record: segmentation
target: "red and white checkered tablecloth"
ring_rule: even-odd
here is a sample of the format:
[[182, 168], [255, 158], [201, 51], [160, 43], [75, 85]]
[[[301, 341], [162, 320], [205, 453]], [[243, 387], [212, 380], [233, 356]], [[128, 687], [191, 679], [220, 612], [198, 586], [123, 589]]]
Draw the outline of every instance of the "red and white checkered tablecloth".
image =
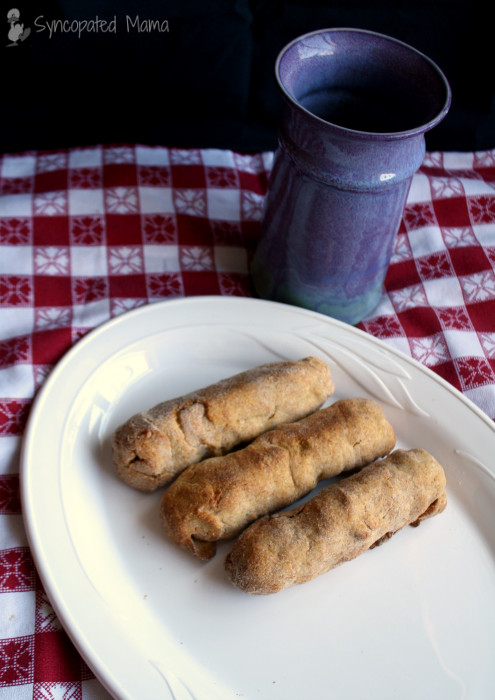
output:
[[[23, 429], [34, 395], [52, 366], [88, 330], [129, 308], [173, 297], [199, 294], [252, 295], [247, 267], [257, 238], [272, 154], [243, 155], [228, 151], [120, 145], [5, 155], [0, 160], [0, 699], [86, 700], [109, 697], [69, 642], [37, 577], [24, 531], [19, 496], [19, 452]], [[495, 150], [476, 153], [430, 153], [414, 178], [380, 304], [360, 327], [418, 360], [452, 384], [495, 419]]]

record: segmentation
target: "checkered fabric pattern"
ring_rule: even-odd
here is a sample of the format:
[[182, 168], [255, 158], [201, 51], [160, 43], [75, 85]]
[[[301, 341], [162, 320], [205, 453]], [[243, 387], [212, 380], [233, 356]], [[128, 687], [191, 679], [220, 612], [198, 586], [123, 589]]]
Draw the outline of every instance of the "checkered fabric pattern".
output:
[[466, 395], [491, 417], [495, 419], [495, 151], [476, 153], [428, 153], [420, 170], [413, 180], [380, 304], [361, 325], [365, 330], [391, 344], [433, 370]]
[[[95, 700], [109, 697], [72, 646], [56, 616], [37, 577], [23, 527], [19, 494], [19, 451], [22, 434], [33, 396], [54, 364], [86, 331], [128, 309], [172, 297], [201, 294], [251, 295], [249, 261], [256, 242], [273, 154], [244, 155], [220, 150], [186, 150], [126, 145], [4, 155], [0, 160], [0, 700]], [[495, 151], [475, 153], [430, 153], [414, 178], [380, 304], [359, 326], [433, 369], [495, 419]]]

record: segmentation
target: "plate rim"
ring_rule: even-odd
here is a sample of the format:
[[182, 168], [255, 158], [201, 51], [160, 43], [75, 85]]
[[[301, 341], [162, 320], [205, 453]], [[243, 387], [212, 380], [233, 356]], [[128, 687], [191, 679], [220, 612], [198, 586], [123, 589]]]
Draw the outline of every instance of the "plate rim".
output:
[[34, 397], [30, 408], [22, 438], [22, 447], [26, 439], [32, 415], [36, 410], [36, 405], [45, 392], [49, 390], [52, 384], [56, 379], [56, 374], [63, 369], [64, 365], [72, 360], [72, 355], [81, 349], [85, 344], [92, 343], [97, 336], [106, 332], [120, 323], [130, 321], [135, 316], [144, 314], [160, 308], [175, 305], [215, 302], [225, 303], [256, 304], [270, 308], [279, 308], [288, 309], [325, 322], [330, 326], [334, 325], [339, 328], [369, 342], [409, 363], [424, 373], [463, 402], [487, 424], [495, 433], [495, 422], [478, 406], [467, 396], [430, 368], [394, 346], [389, 345], [381, 339], [361, 329], [334, 318], [309, 309], [293, 306], [280, 302], [261, 299], [257, 297], [239, 297], [227, 295], [191, 295], [191, 296], [166, 299], [150, 303], [131, 309], [105, 321], [93, 328], [80, 339], [75, 342], [55, 364]]

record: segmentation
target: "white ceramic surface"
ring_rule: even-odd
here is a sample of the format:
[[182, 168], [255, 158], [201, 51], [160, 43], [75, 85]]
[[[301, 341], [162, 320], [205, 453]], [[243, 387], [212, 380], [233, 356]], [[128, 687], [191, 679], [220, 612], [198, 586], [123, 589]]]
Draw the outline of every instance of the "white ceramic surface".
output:
[[[49, 376], [31, 412], [22, 452], [21, 483], [25, 523], [39, 573], [60, 619], [93, 671], [112, 695], [121, 700], [262, 699], [409, 700], [485, 700], [495, 692], [495, 603], [495, 426], [481, 411], [433, 373], [365, 333], [313, 312], [260, 300], [229, 297], [197, 297], [148, 305], [111, 320], [78, 342]], [[132, 490], [117, 479], [111, 467], [109, 439], [115, 427], [137, 411], [264, 362], [302, 357], [314, 353], [329, 363], [337, 388], [330, 401], [352, 396], [367, 396], [379, 400], [397, 432], [399, 447], [426, 447], [446, 468], [449, 503], [444, 513], [415, 528], [405, 528], [385, 544], [311, 582], [268, 597], [251, 597], [233, 588], [224, 575], [223, 562], [230, 545], [223, 542], [213, 560], [201, 563], [166, 540], [157, 517], [161, 493], [145, 494]]]

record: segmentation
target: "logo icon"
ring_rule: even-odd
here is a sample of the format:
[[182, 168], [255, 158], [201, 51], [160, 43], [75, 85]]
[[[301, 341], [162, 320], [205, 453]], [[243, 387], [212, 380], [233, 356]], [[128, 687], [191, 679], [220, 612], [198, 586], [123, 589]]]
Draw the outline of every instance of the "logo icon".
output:
[[7, 21], [10, 25], [10, 28], [8, 32], [8, 39], [12, 42], [6, 45], [9, 47], [18, 46], [18, 41], [24, 41], [30, 34], [32, 30], [28, 27], [24, 28], [24, 24], [19, 23], [20, 13], [18, 9], [12, 8], [7, 14]]

